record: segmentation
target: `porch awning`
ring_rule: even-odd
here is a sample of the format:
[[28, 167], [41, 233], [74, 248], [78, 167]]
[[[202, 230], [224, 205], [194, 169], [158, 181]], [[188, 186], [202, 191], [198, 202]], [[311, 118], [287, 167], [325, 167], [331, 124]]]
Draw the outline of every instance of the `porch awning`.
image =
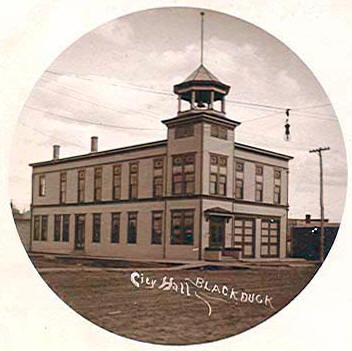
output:
[[233, 216], [233, 213], [231, 211], [224, 209], [220, 207], [212, 207], [214, 208], [210, 208], [204, 211], [204, 215], [208, 217], [211, 216], [219, 216], [223, 217], [228, 218]]

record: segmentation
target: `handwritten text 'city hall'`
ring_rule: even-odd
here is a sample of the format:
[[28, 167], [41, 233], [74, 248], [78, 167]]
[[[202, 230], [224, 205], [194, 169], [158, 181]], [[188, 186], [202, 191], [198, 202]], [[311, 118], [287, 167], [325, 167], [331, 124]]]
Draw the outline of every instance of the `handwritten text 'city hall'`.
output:
[[246, 303], [262, 305], [269, 307], [273, 309], [272, 301], [272, 297], [267, 295], [263, 296], [261, 294], [251, 293], [243, 291], [238, 291], [225, 285], [211, 283], [203, 278], [199, 277], [194, 281], [189, 278], [186, 278], [182, 281], [176, 281], [175, 278], [165, 276], [161, 279], [157, 279], [149, 277], [145, 277], [143, 273], [133, 272], [130, 277], [131, 283], [137, 288], [158, 289], [162, 291], [171, 291], [187, 297], [195, 296], [204, 302], [208, 308], [208, 316], [212, 314], [212, 309], [208, 299], [228, 301], [232, 301], [236, 303]]

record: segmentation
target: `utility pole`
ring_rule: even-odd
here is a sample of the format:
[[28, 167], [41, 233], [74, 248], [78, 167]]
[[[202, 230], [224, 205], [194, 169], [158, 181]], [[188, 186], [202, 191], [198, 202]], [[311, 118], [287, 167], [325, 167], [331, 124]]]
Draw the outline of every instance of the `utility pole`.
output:
[[320, 239], [320, 258], [321, 264], [324, 260], [324, 244], [325, 240], [324, 223], [324, 213], [323, 192], [323, 170], [322, 155], [322, 151], [326, 151], [330, 150], [330, 147], [324, 147], [326, 148], [319, 147], [321, 148], [311, 150], [308, 152], [313, 153], [318, 153], [320, 164], [320, 200], [321, 218]]

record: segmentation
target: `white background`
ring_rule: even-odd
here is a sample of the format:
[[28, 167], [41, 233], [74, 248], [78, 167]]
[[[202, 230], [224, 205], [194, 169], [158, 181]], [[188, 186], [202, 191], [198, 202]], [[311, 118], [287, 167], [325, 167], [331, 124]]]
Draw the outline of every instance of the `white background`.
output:
[[[2, 225], [0, 239], [0, 336], [2, 350], [57, 350], [61, 349], [114, 350], [167, 349], [171, 348], [139, 343], [121, 338], [102, 329], [85, 320], [69, 308], [46, 286], [30, 263], [21, 245], [11, 216], [7, 183], [11, 140], [17, 117], [35, 82], [58, 55], [81, 36], [96, 27], [114, 18], [139, 10], [156, 7], [175, 6], [201, 7], [228, 13], [257, 25], [282, 41], [302, 59], [313, 72], [327, 93], [340, 120], [345, 139], [349, 167], [351, 163], [352, 129], [350, 99], [352, 88], [352, 44], [352, 4], [348, 1], [337, 0], [285, 1], [270, 0], [232, 1], [221, 0], [207, 1], [189, 0], [185, 1], [153, 0], [136, 1], [88, 0], [29, 0], [18, 0], [6, 1], [0, 0], [0, 96], [1, 140], [0, 159], [2, 166], [0, 172], [0, 217]], [[212, 344], [186, 347], [192, 349], [206, 350], [220, 347], [224, 350], [239, 348], [246, 350], [336, 350], [352, 350], [352, 313], [351, 274], [348, 258], [352, 247], [350, 231], [352, 206], [350, 190], [348, 190], [346, 207], [338, 237], [330, 254], [323, 267], [303, 292], [281, 312], [260, 325], [235, 337]]]

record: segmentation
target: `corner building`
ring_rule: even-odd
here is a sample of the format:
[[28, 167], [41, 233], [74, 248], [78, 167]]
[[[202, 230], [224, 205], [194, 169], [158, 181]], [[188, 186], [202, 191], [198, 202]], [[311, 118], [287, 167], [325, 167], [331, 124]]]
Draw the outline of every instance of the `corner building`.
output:
[[236, 251], [241, 259], [286, 258], [286, 240], [288, 209], [288, 162], [293, 157], [234, 142], [236, 129], [241, 124], [225, 116], [225, 98], [231, 88], [219, 80], [202, 65], [183, 82], [174, 86], [174, 91], [178, 98], [178, 109], [176, 117], [162, 121], [167, 127], [167, 140], [97, 152], [97, 137], [92, 137], [91, 153], [67, 158], [59, 158], [59, 146], [54, 146], [53, 160], [31, 164], [33, 168], [32, 187], [31, 251], [40, 252], [127, 258], [202, 260], [208, 248], [221, 250], [224, 255]]

